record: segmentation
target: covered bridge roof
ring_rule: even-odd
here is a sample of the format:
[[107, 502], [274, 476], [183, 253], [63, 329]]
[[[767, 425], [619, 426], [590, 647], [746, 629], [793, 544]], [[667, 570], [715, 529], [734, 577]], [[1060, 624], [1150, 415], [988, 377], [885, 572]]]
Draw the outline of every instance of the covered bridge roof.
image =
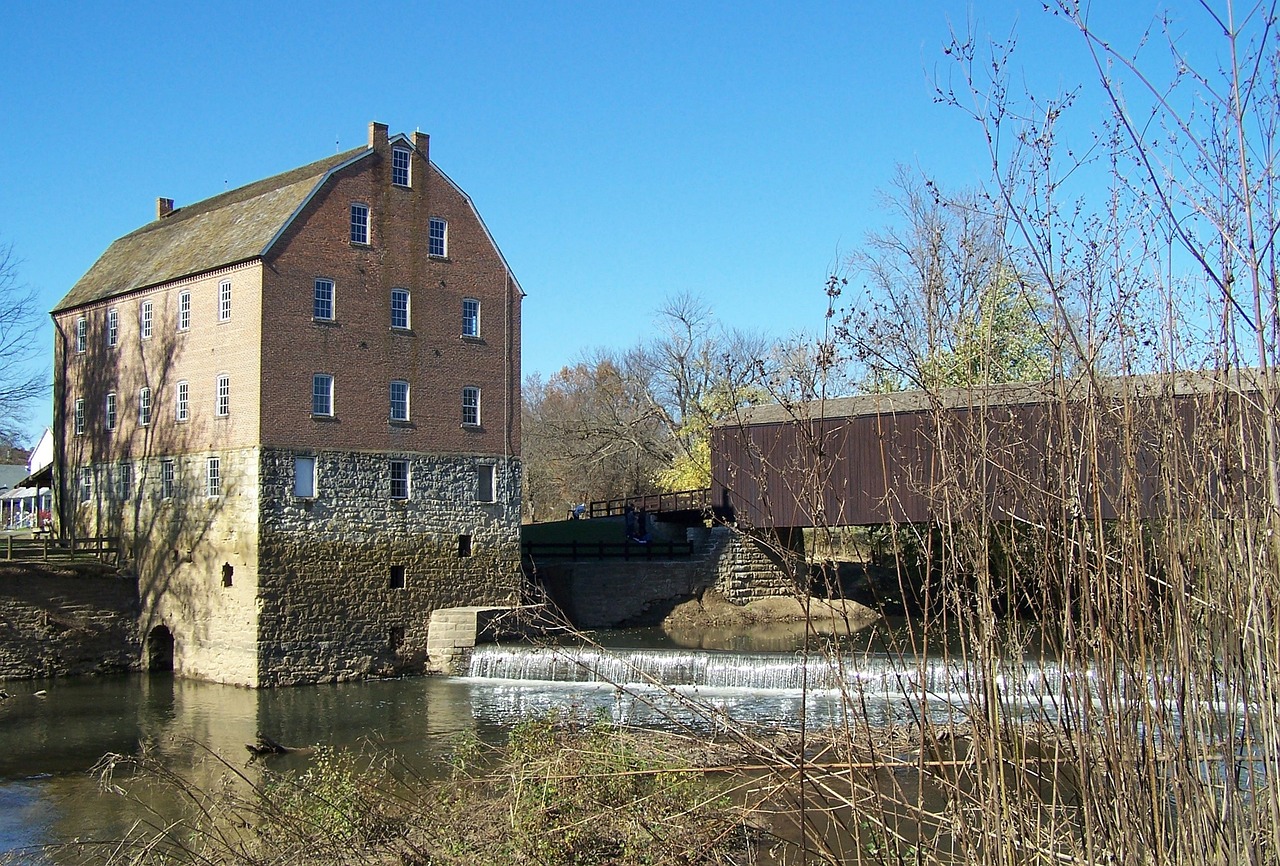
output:
[[1040, 383], [1012, 383], [979, 387], [941, 389], [937, 391], [906, 391], [828, 398], [824, 400], [765, 404], [742, 409], [734, 416], [718, 423], [720, 427], [784, 423], [807, 420], [852, 418], [942, 410], [951, 411], [985, 407], [1029, 405], [1061, 400], [1083, 399], [1091, 395], [1092, 380], [1105, 398], [1168, 396], [1186, 396], [1226, 390], [1245, 393], [1259, 389], [1258, 375], [1252, 370], [1229, 372], [1199, 371], [1099, 378], [1095, 380], [1076, 378]]

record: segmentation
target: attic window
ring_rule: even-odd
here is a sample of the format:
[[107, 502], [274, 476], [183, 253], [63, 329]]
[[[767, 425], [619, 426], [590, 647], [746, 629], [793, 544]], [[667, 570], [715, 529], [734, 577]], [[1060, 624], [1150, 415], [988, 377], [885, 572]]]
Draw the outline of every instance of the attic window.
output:
[[406, 187], [410, 186], [410, 150], [403, 148], [397, 147], [392, 149], [392, 184], [399, 186]]

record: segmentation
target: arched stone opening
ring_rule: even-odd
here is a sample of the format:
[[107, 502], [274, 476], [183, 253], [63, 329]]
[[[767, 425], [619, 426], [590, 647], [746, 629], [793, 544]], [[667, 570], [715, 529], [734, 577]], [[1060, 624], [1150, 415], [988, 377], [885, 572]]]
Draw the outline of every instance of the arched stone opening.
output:
[[172, 671], [174, 663], [174, 652], [175, 640], [171, 631], [165, 625], [158, 625], [149, 632], [147, 639], [147, 663], [148, 670], [153, 672]]

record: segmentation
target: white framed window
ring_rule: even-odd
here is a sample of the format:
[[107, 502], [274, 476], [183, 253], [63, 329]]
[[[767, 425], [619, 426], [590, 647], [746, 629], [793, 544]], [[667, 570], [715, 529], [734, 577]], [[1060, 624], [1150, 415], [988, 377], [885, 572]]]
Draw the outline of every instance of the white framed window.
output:
[[74, 405], [74, 431], [76, 435], [83, 435], [85, 432], [85, 402], [83, 398], [76, 398]]
[[151, 339], [153, 331], [153, 302], [149, 300], [141, 302], [139, 322], [140, 333], [141, 339]]
[[122, 462], [117, 465], [116, 482], [116, 490], [117, 498], [122, 501], [128, 500], [132, 493], [133, 471], [133, 467], [132, 463], [126, 462]]
[[313, 309], [313, 319], [331, 321], [335, 319], [335, 285], [333, 280], [318, 277], [314, 282]]
[[390, 482], [389, 492], [391, 498], [404, 500], [409, 498], [410, 490], [410, 482], [409, 461], [400, 459], [389, 460]]
[[410, 186], [410, 152], [407, 148], [395, 147], [392, 151], [392, 184], [405, 187]]
[[187, 331], [190, 327], [191, 295], [190, 291], [184, 291], [178, 294], [178, 314], [177, 329], [180, 331]]
[[462, 303], [462, 336], [476, 338], [480, 337], [480, 301], [472, 298], [465, 298]]
[[76, 325], [75, 346], [76, 353], [85, 353], [87, 345], [87, 319], [82, 316], [77, 319]]
[[215, 456], [207, 457], [206, 466], [206, 497], [213, 498], [221, 496], [221, 484], [220, 457]]
[[230, 280], [225, 280], [220, 282], [219, 286], [218, 301], [218, 321], [228, 321], [231, 317], [232, 284]]
[[294, 469], [293, 496], [301, 498], [314, 498], [316, 489], [316, 459], [312, 456], [294, 455]]
[[496, 501], [496, 466], [492, 464], [478, 464], [477, 469], [476, 484], [476, 501], [483, 503], [492, 503]]
[[89, 467], [83, 467], [80, 472], [80, 501], [85, 503], [90, 502], [92, 498], [93, 480], [93, 469]]
[[391, 328], [408, 330], [410, 326], [410, 294], [408, 290], [397, 288], [391, 290]]
[[176, 383], [176, 412], [175, 416], [177, 421], [182, 422], [189, 420], [189, 383], [183, 380]]
[[447, 221], [438, 217], [431, 217], [429, 221], [429, 255], [439, 257], [447, 257]]
[[410, 405], [409, 401], [410, 393], [410, 387], [408, 381], [394, 380], [390, 384], [389, 394], [390, 400], [390, 421], [405, 422], [410, 420]]
[[318, 373], [313, 375], [312, 408], [312, 416], [332, 417], [334, 413], [334, 387], [333, 376], [326, 374]]
[[480, 426], [480, 388], [468, 386], [462, 389], [462, 424], [466, 426]]
[[350, 207], [350, 242], [367, 245], [369, 241], [369, 207], [361, 203], [353, 203]]
[[151, 422], [151, 389], [148, 387], [143, 387], [139, 390], [138, 403], [138, 415], [139, 425], [145, 427], [149, 426]]
[[117, 395], [113, 392], [107, 394], [105, 400], [105, 426], [108, 433], [115, 430], [117, 418]]
[[164, 459], [161, 461], [160, 474], [160, 494], [162, 499], [169, 499], [173, 498], [176, 488], [176, 478], [175, 463], [173, 459]]
[[107, 344], [109, 348], [113, 348], [119, 345], [119, 315], [117, 309], [112, 309], [108, 311], [107, 324]]
[[216, 378], [215, 393], [215, 417], [227, 417], [229, 414], [229, 375], [220, 375]]

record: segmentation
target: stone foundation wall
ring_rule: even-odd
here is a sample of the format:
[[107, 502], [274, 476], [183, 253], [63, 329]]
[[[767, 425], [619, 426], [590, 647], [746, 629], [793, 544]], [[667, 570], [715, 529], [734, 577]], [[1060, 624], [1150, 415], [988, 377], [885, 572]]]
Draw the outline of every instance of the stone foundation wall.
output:
[[[304, 454], [315, 459], [316, 495], [304, 498], [293, 495], [295, 452], [263, 448], [259, 580], [260, 684], [274, 685], [341, 680], [424, 670], [430, 614], [436, 608], [518, 604], [522, 579], [519, 562], [519, 461], [487, 456], [451, 456], [350, 452], [320, 452]], [[409, 499], [391, 499], [390, 459], [409, 461]], [[477, 466], [495, 466], [495, 503], [477, 501]]]
[[139, 604], [137, 581], [110, 568], [98, 565], [51, 565], [30, 563], [0, 565], [0, 679], [111, 673], [137, 669], [140, 662], [140, 645], [137, 627]]
[[785, 570], [766, 552], [759, 541], [744, 533], [723, 529], [728, 535], [716, 564], [715, 586], [729, 601], [741, 605], [756, 599], [781, 596], [788, 597], [795, 595], [797, 586], [795, 578]]
[[656, 624], [678, 603], [697, 596], [713, 584], [711, 571], [703, 560], [626, 562], [619, 560], [603, 560], [596, 562], [583, 561], [545, 564], [538, 567], [538, 575], [552, 598], [576, 628], [587, 629]]

